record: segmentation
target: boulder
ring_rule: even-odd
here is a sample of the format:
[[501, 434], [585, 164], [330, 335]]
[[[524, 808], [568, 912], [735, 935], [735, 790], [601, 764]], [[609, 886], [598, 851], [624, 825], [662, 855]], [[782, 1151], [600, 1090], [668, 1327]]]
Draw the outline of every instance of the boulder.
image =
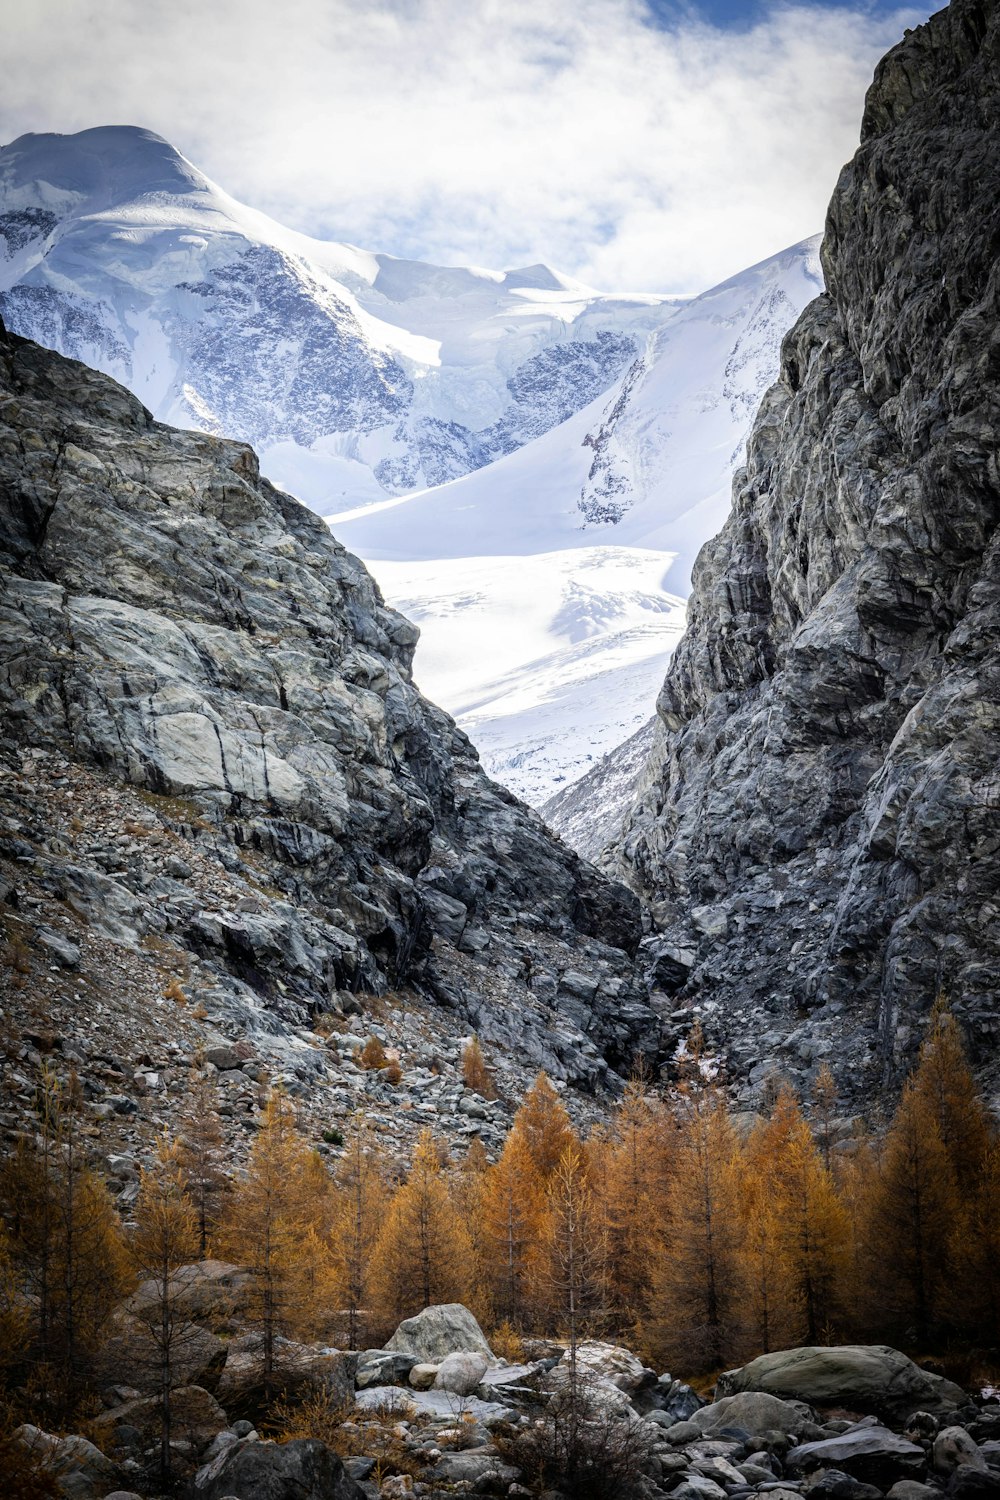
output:
[[[160, 1390], [160, 1353], [155, 1329], [149, 1325], [154, 1313], [148, 1307], [141, 1316], [120, 1311], [116, 1317], [113, 1330], [102, 1349], [97, 1374], [109, 1384], [130, 1386], [147, 1395]], [[194, 1322], [176, 1320], [171, 1339], [172, 1384], [175, 1388], [196, 1385], [209, 1390], [217, 1389], [227, 1355], [226, 1345], [211, 1331]]]
[[959, 1465], [952, 1473], [947, 1492], [951, 1500], [1000, 1500], [1000, 1473], [993, 1470], [980, 1470], [970, 1465]]
[[91, 1442], [79, 1435], [61, 1437], [47, 1433], [31, 1424], [25, 1424], [15, 1430], [14, 1439], [19, 1445], [28, 1450], [54, 1480], [61, 1495], [68, 1500], [99, 1500], [113, 1488], [118, 1472], [115, 1465]]
[[461, 1396], [473, 1395], [488, 1370], [488, 1358], [482, 1353], [460, 1351], [445, 1357], [440, 1364], [432, 1383], [434, 1389], [445, 1390]]
[[577, 1345], [577, 1360], [578, 1368], [608, 1381], [627, 1393], [635, 1391], [642, 1385], [655, 1378], [630, 1351], [623, 1347], [595, 1340], [586, 1340]]
[[[357, 1356], [321, 1345], [300, 1344], [278, 1336], [275, 1340], [275, 1383], [289, 1393], [317, 1384], [322, 1384], [332, 1389], [339, 1398], [346, 1402], [353, 1396]], [[263, 1340], [258, 1332], [231, 1341], [227, 1348], [227, 1358], [216, 1392], [221, 1403], [230, 1411], [256, 1412], [266, 1400], [263, 1377]]]
[[949, 1474], [959, 1466], [964, 1465], [983, 1471], [987, 1470], [987, 1463], [977, 1444], [963, 1427], [955, 1425], [942, 1428], [934, 1438], [932, 1450], [932, 1466], [938, 1473]]
[[[249, 1274], [242, 1268], [224, 1261], [206, 1260], [179, 1267], [171, 1278], [171, 1300], [174, 1314], [225, 1332], [232, 1316], [245, 1310], [250, 1282]], [[142, 1319], [154, 1311], [158, 1300], [158, 1289], [154, 1281], [143, 1281], [125, 1304], [127, 1311]]]
[[882, 1492], [877, 1488], [839, 1470], [831, 1468], [818, 1472], [809, 1484], [807, 1491], [808, 1500], [882, 1500]]
[[439, 1368], [437, 1364], [429, 1362], [416, 1362], [410, 1369], [408, 1379], [409, 1384], [413, 1389], [422, 1391], [429, 1390], [435, 1383]]
[[477, 1487], [482, 1487], [486, 1481], [492, 1481], [497, 1487], [499, 1493], [506, 1493], [507, 1487], [519, 1478], [520, 1470], [504, 1462], [494, 1448], [479, 1450], [473, 1449], [445, 1454], [438, 1460], [434, 1470], [434, 1479], [442, 1479], [449, 1484], [460, 1483], [470, 1483]]
[[[196, 1386], [174, 1390], [171, 1400], [171, 1438], [189, 1443], [194, 1452], [201, 1453], [228, 1424], [226, 1413], [210, 1393]], [[158, 1439], [161, 1425], [161, 1403], [158, 1397], [148, 1397], [129, 1401], [97, 1416], [92, 1423], [99, 1440], [109, 1446], [147, 1446]], [[138, 1435], [139, 1443], [135, 1443], [133, 1433]]]
[[723, 1398], [744, 1391], [760, 1391], [784, 1398], [796, 1398], [817, 1406], [844, 1406], [890, 1419], [902, 1420], [917, 1407], [938, 1414], [950, 1412], [967, 1400], [959, 1386], [923, 1370], [897, 1350], [885, 1345], [851, 1345], [830, 1347], [804, 1347], [764, 1354], [745, 1366], [724, 1373], [717, 1382], [716, 1395]]
[[355, 1378], [358, 1388], [390, 1384], [398, 1384], [408, 1379], [410, 1371], [418, 1361], [413, 1355], [381, 1350], [367, 1350], [359, 1355]]
[[941, 1491], [937, 1488], [913, 1479], [902, 1479], [893, 1484], [887, 1493], [887, 1500], [940, 1500]]
[[402, 1322], [385, 1346], [386, 1350], [415, 1355], [419, 1360], [439, 1362], [450, 1354], [461, 1351], [477, 1352], [485, 1355], [491, 1364], [495, 1362], [493, 1353], [475, 1318], [469, 1310], [459, 1303], [433, 1305], [415, 1316]]
[[346, 1472], [340, 1458], [317, 1439], [299, 1439], [283, 1444], [244, 1438], [232, 1445], [196, 1474], [191, 1489], [193, 1500], [364, 1500], [364, 1493]]
[[837, 1436], [794, 1446], [784, 1459], [789, 1474], [802, 1475], [818, 1469], [835, 1468], [882, 1489], [889, 1483], [909, 1471], [914, 1478], [924, 1471], [925, 1459], [924, 1449], [878, 1424], [860, 1424]]
[[746, 1390], [734, 1395], [725, 1397], [694, 1412], [689, 1422], [701, 1433], [711, 1433], [727, 1427], [737, 1427], [752, 1435], [776, 1430], [797, 1438], [815, 1425], [814, 1413], [803, 1402], [785, 1400], [763, 1391]]

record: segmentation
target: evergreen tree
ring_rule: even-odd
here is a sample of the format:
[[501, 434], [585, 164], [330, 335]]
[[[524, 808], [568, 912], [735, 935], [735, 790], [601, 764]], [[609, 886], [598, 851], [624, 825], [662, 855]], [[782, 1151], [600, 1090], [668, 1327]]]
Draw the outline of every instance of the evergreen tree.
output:
[[524, 1134], [511, 1130], [498, 1163], [487, 1171], [480, 1191], [477, 1216], [478, 1266], [477, 1281], [489, 1306], [493, 1323], [507, 1322], [520, 1331], [529, 1327], [538, 1306], [538, 1279], [546, 1214], [545, 1192]]
[[588, 1141], [592, 1177], [606, 1226], [608, 1309], [619, 1331], [635, 1330], [647, 1312], [650, 1264], [666, 1231], [666, 1206], [672, 1149], [676, 1128], [658, 1101], [652, 1098], [643, 1079], [631, 1079], [612, 1122], [610, 1135]]
[[196, 1081], [191, 1100], [184, 1114], [181, 1136], [178, 1145], [178, 1163], [183, 1173], [187, 1194], [196, 1208], [199, 1234], [198, 1256], [205, 1259], [209, 1240], [218, 1225], [224, 1196], [230, 1185], [225, 1168], [225, 1149], [217, 1107], [217, 1092], [215, 1082], [203, 1069]]
[[142, 1320], [148, 1332], [156, 1367], [160, 1406], [160, 1476], [166, 1481], [170, 1472], [171, 1395], [176, 1361], [193, 1329], [180, 1305], [180, 1290], [174, 1273], [198, 1255], [199, 1231], [197, 1210], [186, 1194], [178, 1147], [165, 1139], [160, 1144], [153, 1165], [141, 1172], [139, 1196], [135, 1208], [135, 1226], [125, 1240], [127, 1258], [137, 1278], [149, 1284], [153, 1295]]
[[542, 1183], [546, 1183], [555, 1171], [567, 1147], [574, 1146], [579, 1150], [580, 1143], [573, 1129], [566, 1109], [544, 1071], [540, 1071], [517, 1112], [511, 1130], [523, 1138], [534, 1164], [535, 1170]]
[[865, 1216], [866, 1274], [864, 1287], [868, 1297], [868, 1321], [898, 1339], [923, 1345], [941, 1314], [948, 1275], [947, 1247], [959, 1204], [950, 1158], [941, 1136], [935, 1104], [931, 1094], [912, 1079], [904, 1087], [901, 1101], [879, 1155], [877, 1170], [870, 1187]]
[[430, 1131], [425, 1129], [418, 1139], [408, 1180], [393, 1195], [376, 1245], [371, 1274], [373, 1300], [384, 1317], [397, 1322], [436, 1302], [467, 1301], [472, 1283], [472, 1249], [468, 1234], [449, 1196], [436, 1143]]
[[681, 1104], [681, 1122], [667, 1202], [667, 1235], [652, 1263], [650, 1313], [646, 1326], [647, 1342], [657, 1360], [667, 1366], [679, 1364], [693, 1374], [708, 1372], [725, 1363], [738, 1345], [741, 1308], [741, 1232], [738, 1194], [739, 1144], [719, 1090], [690, 1081], [685, 1086]]
[[268, 1099], [261, 1127], [254, 1142], [246, 1176], [233, 1190], [218, 1238], [221, 1252], [246, 1267], [252, 1277], [248, 1318], [260, 1327], [263, 1337], [263, 1379], [267, 1393], [275, 1387], [276, 1337], [306, 1331], [325, 1315], [332, 1271], [332, 1251], [327, 1247], [329, 1277], [316, 1261], [323, 1242], [315, 1230], [328, 1217], [328, 1203], [316, 1200], [316, 1157], [297, 1131], [294, 1110], [289, 1100], [276, 1088]]
[[366, 1347], [362, 1341], [369, 1336], [371, 1321], [369, 1280], [372, 1261], [388, 1198], [377, 1138], [362, 1115], [356, 1115], [349, 1126], [344, 1152], [334, 1171], [335, 1192], [331, 1236], [336, 1261], [337, 1285], [336, 1301], [346, 1316], [347, 1347], [352, 1350]]

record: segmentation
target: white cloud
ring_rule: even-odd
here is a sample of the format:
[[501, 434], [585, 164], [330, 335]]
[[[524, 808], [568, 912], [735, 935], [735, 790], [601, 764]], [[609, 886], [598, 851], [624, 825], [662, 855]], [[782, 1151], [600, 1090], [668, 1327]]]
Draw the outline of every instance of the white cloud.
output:
[[5, 140], [28, 129], [69, 131], [104, 123], [139, 123], [160, 132], [231, 193], [297, 227], [405, 255], [506, 267], [541, 259], [605, 288], [699, 289], [820, 228], [838, 169], [856, 147], [864, 91], [879, 55], [923, 14], [904, 9], [877, 19], [866, 9], [789, 5], [741, 33], [719, 31], [687, 16], [670, 32], [652, 27], [638, 0], [263, 0], [36, 0], [5, 19], [6, 82], [0, 105], [0, 132]]

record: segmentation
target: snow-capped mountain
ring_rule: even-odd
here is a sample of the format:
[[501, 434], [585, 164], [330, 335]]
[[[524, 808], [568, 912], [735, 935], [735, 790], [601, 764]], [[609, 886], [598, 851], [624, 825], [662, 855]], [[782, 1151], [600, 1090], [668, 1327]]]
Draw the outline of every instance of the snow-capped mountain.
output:
[[720, 528], [728, 512], [732, 476], [760, 397], [776, 375], [781, 337], [821, 286], [817, 237], [792, 248], [672, 310], [610, 390], [552, 430], [488, 466], [445, 485], [333, 515], [333, 530], [370, 563], [392, 602], [418, 623], [423, 633], [415, 667], [423, 689], [450, 708], [471, 735], [491, 773], [537, 805], [578, 777], [648, 720], [673, 647], [682, 629], [691, 567], [699, 546]]
[[727, 513], [731, 474], [760, 394], [776, 373], [779, 339], [820, 284], [815, 241], [807, 241], [695, 298], [600, 294], [539, 264], [509, 272], [431, 266], [304, 236], [231, 199], [157, 135], [131, 127], [102, 127], [70, 136], [27, 135], [0, 150], [0, 312], [11, 328], [116, 376], [164, 420], [252, 441], [268, 476], [332, 519], [335, 531], [372, 566], [388, 598], [422, 625], [416, 678], [473, 736], [491, 773], [536, 803], [576, 778], [647, 719], [683, 619], [690, 563]]
[[559, 423], [609, 387], [677, 300], [658, 296], [605, 297], [540, 265], [501, 273], [473, 268], [444, 268], [376, 254], [294, 233], [229, 197], [158, 136], [133, 127], [101, 127], [70, 136], [26, 135], [0, 150], [0, 311], [11, 328], [100, 368], [130, 386], [162, 420], [242, 437], [259, 449], [267, 472], [321, 510], [446, 481], [488, 463]]

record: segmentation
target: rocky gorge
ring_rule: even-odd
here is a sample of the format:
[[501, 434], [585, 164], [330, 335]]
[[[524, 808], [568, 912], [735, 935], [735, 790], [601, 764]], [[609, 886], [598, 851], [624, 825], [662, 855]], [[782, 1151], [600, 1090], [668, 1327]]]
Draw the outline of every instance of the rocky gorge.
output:
[[779, 1064], [807, 1069], [823, 1056], [857, 1077], [896, 1079], [912, 1060], [923, 1018], [938, 993], [948, 996], [986, 1070], [996, 1077], [999, 851], [996, 768], [1000, 697], [998, 641], [998, 224], [996, 190], [1000, 158], [1000, 21], [994, 4], [956, 0], [886, 55], [866, 98], [860, 150], [842, 172], [830, 206], [822, 252], [826, 287], [785, 338], [780, 379], [761, 404], [725, 528], [702, 550], [695, 571], [687, 627], [659, 696], [656, 741], [620, 836], [603, 860], [649, 903], [658, 931], [647, 948], [651, 972], [680, 1005], [695, 1005], [731, 1047], [735, 1070], [758, 1082]]

